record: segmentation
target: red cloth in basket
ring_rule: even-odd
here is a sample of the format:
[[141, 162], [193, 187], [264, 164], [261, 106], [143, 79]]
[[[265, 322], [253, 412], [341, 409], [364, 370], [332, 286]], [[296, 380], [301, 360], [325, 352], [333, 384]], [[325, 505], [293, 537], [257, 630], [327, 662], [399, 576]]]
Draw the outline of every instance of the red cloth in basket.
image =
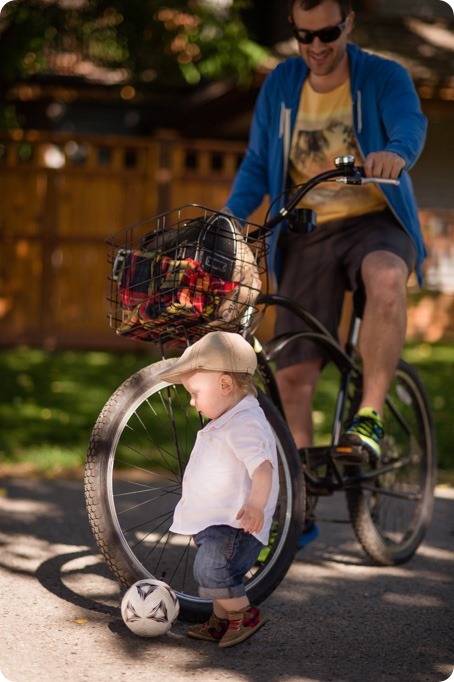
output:
[[197, 261], [190, 258], [176, 260], [156, 253], [148, 255], [143, 252], [137, 251], [130, 254], [124, 266], [119, 285], [119, 290], [122, 306], [126, 314], [117, 330], [118, 334], [135, 337], [142, 340], [153, 341], [162, 336], [166, 326], [193, 326], [198, 320], [206, 322], [215, 319], [215, 312], [221, 301], [241, 283], [239, 282], [227, 281], [206, 272]]

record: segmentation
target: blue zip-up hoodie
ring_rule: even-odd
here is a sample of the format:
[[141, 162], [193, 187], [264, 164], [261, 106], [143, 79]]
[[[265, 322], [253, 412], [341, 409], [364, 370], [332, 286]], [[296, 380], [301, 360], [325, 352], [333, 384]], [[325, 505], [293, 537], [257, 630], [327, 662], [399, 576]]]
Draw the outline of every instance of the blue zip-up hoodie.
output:
[[[374, 151], [394, 151], [407, 161], [398, 186], [379, 185], [391, 210], [412, 238], [416, 246], [418, 279], [421, 284], [421, 265], [426, 255], [412, 184], [408, 172], [418, 158], [424, 146], [427, 122], [421, 111], [419, 100], [408, 72], [396, 62], [367, 53], [350, 43], [347, 47], [349, 60], [354, 126], [359, 147], [364, 157]], [[245, 157], [237, 174], [227, 206], [238, 218], [247, 218], [261, 203], [267, 193], [273, 201], [286, 187], [289, 146], [299, 105], [302, 86], [308, 74], [308, 69], [302, 58], [293, 57], [278, 65], [268, 76], [259, 94], [251, 126], [249, 143]], [[283, 225], [270, 236], [270, 269], [279, 280], [280, 254], [277, 245], [280, 229], [286, 229]], [[272, 214], [277, 213], [283, 201], [273, 204]]]

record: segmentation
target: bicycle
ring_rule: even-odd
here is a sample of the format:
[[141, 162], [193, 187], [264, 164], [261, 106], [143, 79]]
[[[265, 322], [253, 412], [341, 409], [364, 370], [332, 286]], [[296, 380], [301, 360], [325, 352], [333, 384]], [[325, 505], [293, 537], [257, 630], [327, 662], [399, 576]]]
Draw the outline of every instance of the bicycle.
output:
[[[401, 359], [386, 401], [381, 459], [365, 466], [339, 465], [332, 457], [345, 423], [354, 415], [361, 398], [361, 369], [356, 358], [356, 341], [360, 322], [353, 318], [345, 350], [313, 316], [292, 301], [265, 291], [252, 303], [246, 300], [241, 317], [219, 326], [241, 332], [254, 344], [258, 359], [259, 399], [276, 437], [279, 465], [280, 493], [269, 544], [246, 580], [246, 590], [251, 602], [260, 603], [279, 585], [292, 563], [305, 518], [315, 519], [318, 497], [345, 490], [353, 531], [369, 558], [378, 565], [399, 564], [408, 561], [420, 545], [431, 517], [436, 467], [435, 435], [428, 398], [415, 369]], [[144, 577], [154, 576], [169, 582], [179, 597], [182, 618], [192, 619], [206, 616], [212, 605], [198, 596], [191, 568], [195, 549], [190, 539], [167, 532], [181, 488], [181, 478], [198, 429], [203, 425], [203, 419], [189, 408], [189, 397], [181, 386], [172, 386], [155, 378], [173, 358], [165, 358], [167, 345], [188, 343], [213, 328], [213, 321], [172, 325], [166, 317], [156, 338], [160, 344], [162, 359], [140, 370], [119, 387], [104, 407], [94, 427], [88, 449], [85, 476], [86, 503], [90, 524], [101, 554], [120, 583], [127, 586]], [[303, 336], [323, 345], [326, 355], [340, 373], [330, 444], [297, 450], [285, 421], [273, 369], [273, 359], [288, 342]], [[314, 215], [306, 209], [295, 208], [309, 190], [321, 182], [337, 180], [353, 185], [379, 180], [366, 178], [352, 157], [340, 157], [332, 170], [324, 172], [298, 188], [278, 214], [261, 226], [239, 220], [242, 232], [266, 276], [266, 235], [284, 217], [292, 230], [302, 232], [313, 227]], [[275, 305], [287, 306], [306, 321], [310, 331], [278, 336], [262, 346], [254, 336], [254, 312]], [[188, 228], [187, 214], [194, 211], [200, 226], [226, 214], [192, 204], [153, 218], [154, 234], [168, 234], [171, 228]], [[124, 247], [133, 232], [129, 229], [111, 239], [114, 287], [118, 284], [119, 269], [134, 250], [132, 241]], [[118, 322], [118, 288], [112, 295], [114, 327], [124, 325], [123, 313]], [[150, 243], [149, 221], [145, 221], [142, 247]]]

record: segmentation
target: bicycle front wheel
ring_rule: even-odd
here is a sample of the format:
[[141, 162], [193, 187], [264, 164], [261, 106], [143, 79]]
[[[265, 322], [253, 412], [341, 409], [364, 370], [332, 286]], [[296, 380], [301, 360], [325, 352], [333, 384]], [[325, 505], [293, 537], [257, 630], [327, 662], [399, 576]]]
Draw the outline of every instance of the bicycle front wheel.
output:
[[409, 561], [422, 541], [431, 518], [433, 505], [433, 493], [436, 475], [436, 450], [433, 424], [428, 399], [424, 388], [415, 370], [406, 361], [400, 361], [389, 392], [383, 418], [384, 436], [381, 445], [382, 454], [378, 463], [363, 471], [363, 482], [347, 491], [347, 501], [354, 531], [361, 545], [372, 560], [379, 565], [396, 565]]
[[[106, 562], [118, 580], [127, 587], [142, 578], [155, 577], [163, 580], [172, 586], [179, 598], [181, 617], [191, 619], [207, 614], [211, 609], [211, 601], [199, 598], [192, 572], [192, 566], [196, 549], [190, 537], [169, 533], [175, 506], [180, 498], [182, 477], [198, 431], [203, 425], [200, 416], [189, 404], [189, 396], [181, 385], [169, 385], [156, 377], [171, 360], [164, 360], [142, 369], [122, 384], [106, 404], [96, 423], [89, 443], [85, 474], [85, 493], [89, 521], [97, 544]], [[260, 393], [259, 401], [273, 430], [277, 443], [280, 489], [279, 500], [272, 526], [271, 543], [262, 553], [257, 564], [246, 578], [246, 590], [251, 602], [259, 603], [275, 589], [285, 575], [292, 561], [301, 529], [304, 500], [304, 484], [297, 452], [284, 421], [268, 398]]]

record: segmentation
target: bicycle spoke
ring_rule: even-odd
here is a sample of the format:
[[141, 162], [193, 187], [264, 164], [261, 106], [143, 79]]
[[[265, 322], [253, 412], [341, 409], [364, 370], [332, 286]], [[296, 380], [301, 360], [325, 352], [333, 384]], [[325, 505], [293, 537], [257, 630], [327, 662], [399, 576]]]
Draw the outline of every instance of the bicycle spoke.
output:
[[[190, 406], [188, 393], [180, 386], [170, 386], [155, 380], [156, 368], [150, 365], [126, 382], [111, 399], [94, 430], [86, 472], [87, 508], [93, 510], [90, 519], [100, 549], [113, 571], [124, 584], [128, 585], [142, 577], [155, 576], [164, 579], [177, 593], [184, 607], [198, 613], [210, 609], [210, 600], [200, 598], [192, 569], [196, 548], [189, 537], [170, 533], [174, 509], [180, 497], [182, 476], [199, 431], [204, 423], [197, 411]], [[268, 557], [246, 577], [246, 588], [257, 603], [280, 582], [292, 560], [301, 526], [301, 503], [304, 497], [301, 491], [301, 468], [298, 456], [284, 423], [274, 407], [262, 395], [267, 415], [276, 429], [281, 497], [276, 513], [277, 530]], [[137, 390], [141, 380], [142, 388]]]

